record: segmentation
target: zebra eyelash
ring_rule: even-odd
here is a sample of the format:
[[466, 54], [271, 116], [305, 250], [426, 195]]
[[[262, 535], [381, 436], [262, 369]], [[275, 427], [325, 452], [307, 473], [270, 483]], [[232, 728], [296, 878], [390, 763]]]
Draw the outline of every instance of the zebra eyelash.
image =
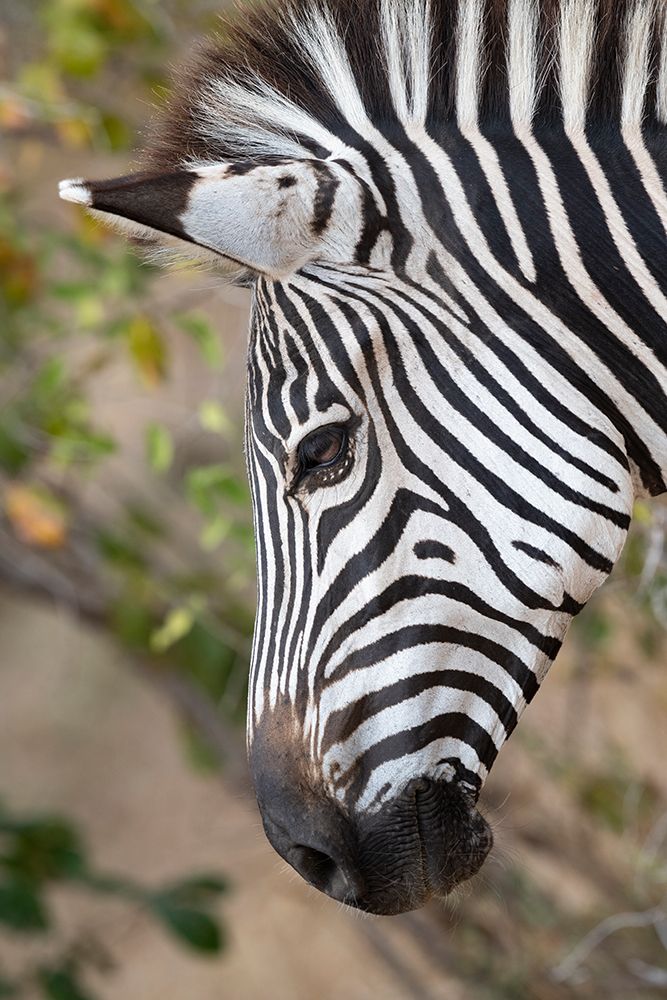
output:
[[236, 287], [239, 287], [247, 289], [253, 289], [257, 282], [258, 275], [249, 269], [245, 268], [244, 269], [236, 273], [231, 276], [228, 283]]
[[347, 478], [353, 467], [356, 453], [356, 444], [354, 432], [358, 425], [358, 420], [353, 420], [339, 426], [345, 431], [345, 441], [338, 456], [330, 463], [324, 466], [310, 470], [304, 467], [298, 454], [298, 449], [295, 461], [295, 468], [288, 494], [293, 496], [306, 492], [311, 493], [323, 488], [338, 484]]

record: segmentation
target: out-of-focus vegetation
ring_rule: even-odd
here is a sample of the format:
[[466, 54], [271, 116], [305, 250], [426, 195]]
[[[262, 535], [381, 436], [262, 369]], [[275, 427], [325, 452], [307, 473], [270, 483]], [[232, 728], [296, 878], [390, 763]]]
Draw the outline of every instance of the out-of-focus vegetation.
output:
[[[180, 4], [156, 4], [145, 0], [46, 0], [10, 10], [5, 59], [13, 73], [0, 87], [0, 117], [7, 141], [0, 196], [0, 373], [0, 469], [5, 530], [34, 554], [35, 573], [66, 565], [67, 584], [80, 595], [81, 612], [99, 620], [136, 653], [188, 666], [213, 699], [222, 699], [232, 719], [243, 715], [245, 673], [251, 617], [247, 599], [252, 543], [238, 429], [233, 427], [218, 398], [202, 399], [197, 414], [196, 448], [180, 449], [169, 427], [155, 419], [134, 430], [144, 443], [147, 473], [153, 480], [149, 490], [118, 489], [114, 514], [83, 503], [95, 480], [105, 484], [104, 466], [118, 449], [114, 430], [95, 419], [90, 397], [103, 373], [121, 360], [134, 368], [138, 383], [150, 394], [170, 377], [171, 347], [178, 338], [190, 338], [199, 348], [201, 365], [217, 371], [224, 365], [219, 333], [201, 311], [178, 307], [178, 297], [165, 303], [154, 289], [155, 269], [81, 213], [55, 212], [55, 191], [49, 189], [38, 208], [25, 205], [32, 193], [23, 187], [19, 162], [41, 147], [69, 150], [68, 165], [95, 164], [94, 155], [126, 149], [135, 138], [133, 126], [121, 116], [125, 92], [132, 95], [131, 114], [160, 92], [165, 54], [172, 49]], [[191, 509], [199, 538], [180, 538], [181, 524], [170, 519], [170, 506], [180, 500]], [[11, 43], [34, 17], [37, 24], [22, 59], [16, 59]], [[35, 584], [28, 565], [12, 569], [29, 586]], [[188, 28], [207, 27], [209, 15], [189, 16]], [[231, 436], [235, 462], [201, 459], [226, 454]], [[211, 559], [224, 545], [224, 558]]]
[[[174, 693], [182, 708], [185, 744], [195, 764], [219, 765], [223, 747], [211, 718], [235, 724], [243, 718], [251, 623], [252, 539], [239, 433], [216, 396], [204, 397], [182, 427], [170, 427], [156, 416], [131, 429], [145, 453], [142, 481], [125, 481], [117, 429], [97, 419], [93, 396], [113, 366], [130, 365], [138, 386], [156, 397], [171, 375], [174, 349], [191, 340], [192, 368], [202, 367], [202, 384], [213, 383], [225, 364], [219, 335], [204, 312], [190, 307], [186, 279], [167, 300], [155, 287], [156, 270], [82, 214], [59, 206], [49, 156], [59, 153], [65, 174], [95, 168], [98, 157], [124, 168], [147, 102], [159, 102], [166, 61], [181, 30], [206, 31], [214, 18], [205, 5], [127, 0], [39, 0], [0, 8], [0, 530], [0, 581], [53, 601], [111, 633], [148, 677]], [[120, 895], [149, 910], [184, 943], [202, 951], [218, 951], [222, 942], [220, 927], [209, 906], [225, 886], [218, 876], [194, 877], [151, 891], [121, 878], [102, 877], [88, 866], [79, 835], [66, 820], [0, 815], [0, 932], [59, 939], [46, 903], [50, 884], [67, 881], [94, 892]], [[36, 989], [54, 1000], [74, 1000], [88, 996], [78, 977], [88, 964], [108, 964], [103, 941], [71, 941], [12, 982], [0, 972], [0, 996], [28, 995]], [[49, 188], [35, 198], [40, 174]], [[0, 789], [10, 805], [12, 788]]]
[[[102, 176], [125, 171], [148, 105], [161, 102], [167, 65], [182, 54], [190, 37], [212, 28], [219, 3], [173, 0], [4, 0], [0, 17], [0, 582], [68, 609], [113, 636], [143, 676], [166, 689], [182, 713], [185, 749], [196, 766], [216, 766], [235, 754], [240, 739], [225, 734], [243, 718], [252, 613], [252, 542], [238, 418], [225, 410], [218, 387], [225, 378], [224, 338], [207, 308], [201, 280], [174, 273], [166, 286], [153, 267], [79, 211], [57, 204], [54, 172]], [[508, 839], [522, 843], [522, 858], [506, 858], [465, 892], [453, 910], [438, 909], [394, 922], [388, 934], [406, 933], [420, 945], [424, 964], [458, 976], [472, 998], [552, 1000], [663, 996], [666, 985], [667, 786], [640, 751], [636, 719], [632, 742], [624, 739], [625, 713], [667, 705], [667, 681], [657, 680], [667, 645], [667, 520], [664, 507], [642, 503], [621, 566], [575, 625], [564, 662], [553, 669], [569, 672], [564, 697], [544, 727], [531, 726], [532, 708], [511, 742], [516, 767], [506, 784], [490, 782], [487, 805], [500, 832], [509, 813], [524, 810], [528, 818]], [[52, 934], [46, 902], [53, 883], [69, 879], [84, 889], [117, 894], [151, 910], [183, 939], [201, 947], [217, 942], [208, 906], [222, 885], [217, 879], [187, 880], [159, 892], [91, 872], [77, 833], [67, 821], [13, 815], [0, 812], [0, 933]], [[103, 942], [73, 941], [27, 971], [18, 988], [65, 1000], [87, 995], [78, 978], [89, 964], [107, 963]], [[122, 398], [112, 419], [99, 402], [100, 388], [122, 367], [156, 406], [143, 421], [124, 426]], [[203, 391], [196, 405], [167, 419], [162, 393], [184, 357]], [[372, 940], [400, 974], [400, 947], [387, 946], [373, 929]], [[128, 476], [127, 449], [144, 453], [140, 472]], [[428, 990], [410, 981], [405, 995], [427, 996]], [[12, 995], [0, 968], [0, 995]], [[0, 787], [10, 809], [13, 789]]]
[[217, 875], [191, 875], [180, 881], [151, 890], [127, 879], [99, 873], [92, 868], [79, 835], [69, 822], [54, 816], [18, 817], [10, 814], [0, 805], [0, 924], [16, 934], [34, 937], [51, 936], [47, 954], [36, 966], [27, 966], [20, 978], [9, 978], [0, 973], [0, 997], [19, 997], [36, 989], [51, 1000], [88, 1000], [90, 995], [81, 984], [81, 975], [90, 967], [103, 971], [114, 968], [114, 961], [103, 940], [91, 933], [69, 942], [64, 948], [58, 945], [57, 926], [48, 901], [50, 887], [64, 884], [100, 895], [122, 897], [132, 906], [146, 909], [172, 934], [188, 947], [207, 954], [220, 952], [223, 941], [219, 920], [211, 914], [211, 906], [226, 889], [226, 882]]

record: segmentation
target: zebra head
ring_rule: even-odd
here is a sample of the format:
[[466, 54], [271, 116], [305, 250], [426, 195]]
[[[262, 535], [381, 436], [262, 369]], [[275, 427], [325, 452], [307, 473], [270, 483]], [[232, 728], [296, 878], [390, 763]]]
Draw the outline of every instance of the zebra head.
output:
[[362, 9], [349, 0], [299, 0], [262, 9], [201, 55], [182, 81], [153, 148], [148, 172], [108, 182], [64, 182], [63, 196], [120, 220], [141, 238], [182, 247], [185, 241], [253, 289], [248, 369], [246, 446], [257, 539], [258, 600], [248, 712], [249, 757], [266, 832], [279, 853], [310, 882], [338, 900], [381, 914], [413, 908], [477, 872], [493, 838], [475, 803], [497, 754], [540, 685], [575, 615], [610, 572], [624, 544], [635, 495], [663, 492], [666, 446], [664, 299], [664, 140], [658, 131], [667, 117], [667, 43], [655, 54], [664, 25], [653, 2], [498, 0], [372, 0]]

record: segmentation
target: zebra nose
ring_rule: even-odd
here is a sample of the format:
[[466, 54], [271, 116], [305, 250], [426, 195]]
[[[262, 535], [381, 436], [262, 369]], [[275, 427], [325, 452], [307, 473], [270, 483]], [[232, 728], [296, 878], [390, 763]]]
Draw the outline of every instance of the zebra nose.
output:
[[343, 862], [335, 860], [330, 854], [313, 847], [297, 844], [285, 852], [285, 858], [300, 875], [311, 885], [336, 900], [354, 906], [361, 895], [361, 887], [358, 879]]
[[287, 808], [287, 797], [283, 795], [268, 803], [260, 803], [260, 810], [266, 834], [273, 847], [310, 885], [337, 900], [355, 906], [363, 894], [364, 889], [362, 877], [354, 863], [353, 832], [349, 823], [332, 802], [322, 797], [310, 803], [291, 804], [294, 808]]

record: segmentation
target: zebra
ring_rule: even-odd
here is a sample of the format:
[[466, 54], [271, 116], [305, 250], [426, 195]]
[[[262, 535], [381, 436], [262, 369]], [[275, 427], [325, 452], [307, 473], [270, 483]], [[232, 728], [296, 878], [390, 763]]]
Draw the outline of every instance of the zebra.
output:
[[624, 545], [635, 499], [664, 493], [667, 472], [666, 319], [667, 4], [658, 0], [267, 0], [226, 26], [223, 37], [202, 44], [175, 82], [174, 96], [153, 127], [140, 172], [109, 181], [62, 181], [61, 197], [86, 206], [166, 257], [185, 255], [252, 289], [245, 442], [257, 548], [258, 595], [248, 702], [249, 763], [266, 834], [278, 853], [312, 885], [347, 905], [378, 914], [397, 914], [442, 896], [479, 870], [492, 847], [493, 833], [478, 806], [480, 792], [497, 755], [556, 657], [572, 620], [610, 573]]

